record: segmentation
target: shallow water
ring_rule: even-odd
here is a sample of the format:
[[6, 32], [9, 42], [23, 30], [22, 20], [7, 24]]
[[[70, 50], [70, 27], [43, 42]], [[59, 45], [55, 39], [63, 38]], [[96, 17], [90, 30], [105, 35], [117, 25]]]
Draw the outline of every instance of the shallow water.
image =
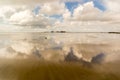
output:
[[[119, 69], [120, 63], [119, 65], [120, 58], [119, 60], [120, 52], [120, 34], [97, 33], [41, 33], [35, 32], [37, 33], [0, 33], [0, 76], [1, 80], [33, 80], [33, 78], [37, 80], [41, 79], [48, 80], [57, 80], [55, 79], [62, 80], [67, 80], [65, 79], [74, 80], [72, 79], [78, 80], [81, 78], [84, 80], [88, 79], [91, 80], [95, 79], [96, 80], [120, 80], [119, 76], [120, 72]], [[73, 62], [71, 67], [71, 64], [65, 63], [64, 64], [64, 59], [66, 55], [70, 52], [71, 46], [72, 48], [75, 56], [79, 58], [83, 58], [84, 60], [89, 62], [95, 56], [101, 53], [105, 54], [106, 56], [103, 62], [105, 62], [103, 64], [95, 65], [94, 69], [89, 68], [85, 69], [78, 63], [74, 64], [74, 62]], [[74, 76], [73, 78], [67, 77], [72, 75], [72, 72]], [[55, 61], [55, 64], [51, 64], [51, 62], [54, 63]], [[86, 78], [85, 79], [86, 76], [90, 76]]]
[[[92, 56], [101, 53], [109, 54], [113, 53], [118, 55], [120, 52], [120, 34], [116, 34], [100, 33], [41, 33], [35, 32], [37, 33], [0, 33], [0, 57], [15, 57], [19, 54], [16, 53], [21, 53], [25, 55], [28, 54], [26, 55], [32, 54], [32, 53], [37, 51], [47, 59], [51, 57], [55, 57], [60, 58], [69, 51], [70, 47], [73, 47], [75, 52], [79, 54], [81, 54], [87, 58], [91, 59], [89, 58]], [[54, 56], [51, 55], [54, 54]], [[14, 55], [15, 54], [17, 55]]]

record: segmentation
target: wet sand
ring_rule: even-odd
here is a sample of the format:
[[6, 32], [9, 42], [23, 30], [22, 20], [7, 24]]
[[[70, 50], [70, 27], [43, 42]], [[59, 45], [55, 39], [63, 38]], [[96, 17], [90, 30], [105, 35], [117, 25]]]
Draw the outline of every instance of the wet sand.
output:
[[[2, 62], [0, 60], [0, 78], [1, 78], [0, 80], [81, 80], [79, 79], [84, 80], [119, 80], [120, 78], [120, 72], [118, 71], [119, 72], [114, 72], [116, 70], [112, 68], [116, 68], [114, 64], [114, 67], [109, 64], [107, 64], [103, 66], [94, 66], [93, 68], [87, 67], [85, 67], [79, 64], [75, 63], [54, 63], [44, 62], [40, 62], [37, 60], [6, 60]], [[109, 67], [109, 68], [106, 67], [110, 66]], [[114, 71], [112, 71], [113, 69]], [[107, 71], [108, 70], [110, 71]]]

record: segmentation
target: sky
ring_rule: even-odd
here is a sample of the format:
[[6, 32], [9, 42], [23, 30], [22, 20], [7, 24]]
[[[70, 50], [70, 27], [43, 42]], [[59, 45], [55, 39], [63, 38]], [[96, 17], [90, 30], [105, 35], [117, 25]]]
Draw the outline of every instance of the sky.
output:
[[82, 32], [97, 31], [118, 31], [116, 32], [120, 31], [120, 0], [0, 0], [0, 32], [7, 32], [11, 31], [15, 32], [20, 31], [42, 31], [61, 30], [78, 32], [84, 31]]

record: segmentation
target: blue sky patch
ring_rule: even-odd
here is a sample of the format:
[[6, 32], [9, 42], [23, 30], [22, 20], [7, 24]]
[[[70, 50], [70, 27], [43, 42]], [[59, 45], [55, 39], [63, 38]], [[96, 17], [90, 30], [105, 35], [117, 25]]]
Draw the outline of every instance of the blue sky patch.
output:
[[95, 7], [96, 7], [101, 10], [104, 11], [106, 10], [105, 5], [99, 0], [94, 0], [93, 2]]
[[33, 11], [36, 15], [39, 14], [40, 10], [40, 6], [36, 6]]
[[77, 6], [78, 8], [79, 3], [77, 2], [65, 2], [65, 5], [68, 10], [69, 10], [72, 14], [74, 10]]

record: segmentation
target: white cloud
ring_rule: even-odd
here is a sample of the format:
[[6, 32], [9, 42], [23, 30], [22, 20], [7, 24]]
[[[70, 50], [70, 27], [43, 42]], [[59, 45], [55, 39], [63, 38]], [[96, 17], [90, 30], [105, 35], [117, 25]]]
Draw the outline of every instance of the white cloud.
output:
[[27, 10], [23, 11], [17, 12], [10, 17], [10, 21], [16, 24], [22, 24], [27, 22], [27, 21], [32, 19], [33, 18], [33, 14], [30, 10]]
[[110, 23], [108, 22], [112, 23], [116, 23], [120, 22], [120, 14], [119, 13], [109, 12], [107, 12], [107, 11], [103, 13], [101, 17], [101, 21], [103, 22], [107, 22]]
[[[14, 14], [20, 11], [22, 11], [28, 9], [28, 7], [26, 6], [1, 6], [0, 9], [0, 20], [4, 22], [5, 20], [5, 22], [8, 21], [9, 18]], [[32, 10], [30, 6], [29, 9], [31, 9]]]
[[33, 5], [45, 3], [56, 2], [69, 2], [67, 1], [71, 2], [75, 2], [73, 1], [80, 2], [84, 2], [84, 0], [0, 0], [0, 5]]
[[[94, 21], [96, 21], [103, 22], [104, 25], [104, 22], [108, 23], [115, 23], [113, 24], [117, 23], [117, 25], [120, 21], [120, 17], [119, 10], [120, 12], [119, 8], [115, 8], [114, 6], [112, 7], [112, 0], [107, 2], [106, 0], [106, 4], [107, 4], [111, 3], [111, 6], [107, 6], [107, 10], [106, 11], [102, 11], [94, 6], [94, 4], [91, 0], [91, 2], [84, 3], [83, 5], [80, 5], [74, 10], [72, 18], [71, 16], [67, 16], [71, 13], [68, 11], [67, 10], [65, 14], [63, 14], [64, 19], [69, 21], [73, 21], [74, 22], [75, 21], [81, 23], [79, 22], [84, 22], [85, 21], [90, 24], [94, 23]], [[116, 3], [118, 2], [114, 2], [113, 4]], [[119, 6], [118, 4], [117, 6]]]
[[59, 0], [62, 2], [76, 2], [83, 3], [85, 1], [83, 0]]
[[73, 13], [73, 16], [71, 16], [71, 14], [67, 9], [66, 11], [63, 15], [63, 16], [65, 20], [74, 21], [94, 21], [98, 20], [98, 22], [101, 18], [103, 12], [97, 8], [95, 7], [94, 6], [93, 2], [92, 1], [90, 2], [84, 3], [83, 5], [81, 4], [76, 8], [75, 9]]
[[119, 23], [120, 21], [120, 7], [119, 3], [120, 5], [120, 0], [104, 0], [107, 10], [105, 11], [103, 15], [103, 19], [101, 20], [105, 21], [103, 20], [108, 21], [112, 23]]
[[70, 20], [71, 18], [71, 13], [67, 8], [63, 14], [64, 21], [65, 20]]
[[26, 26], [37, 27], [45, 27], [50, 26], [49, 18], [48, 18], [41, 14], [36, 15], [30, 10], [23, 10], [25, 11], [21, 11], [16, 13], [11, 16], [9, 20], [10, 22], [10, 23], [18, 25]]
[[6, 20], [15, 12], [15, 9], [11, 7], [7, 6], [3, 7], [1, 7], [0, 10], [0, 19], [1, 21]]
[[89, 2], [87, 3], [86, 3], [77, 7], [74, 11], [74, 12], [73, 16], [75, 20], [88, 21], [92, 21], [99, 20], [101, 16], [102, 11], [95, 7], [94, 6], [93, 2]]
[[59, 15], [63, 14], [63, 13], [65, 10], [65, 4], [64, 3], [54, 2], [48, 2], [50, 3], [46, 3], [41, 6], [41, 11], [40, 9], [41, 13], [49, 15], [57, 15], [55, 14]]
[[34, 5], [48, 2], [53, 2], [58, 1], [60, 0], [0, 0], [0, 5]]
[[120, 0], [104, 0], [106, 6], [108, 11], [116, 12], [120, 12]]
[[95, 21], [66, 21], [61, 23], [59, 22], [58, 24], [57, 22], [55, 26], [57, 26], [53, 29], [51, 29], [57, 31], [61, 31], [76, 32], [120, 32], [120, 29], [119, 24], [111, 24], [107, 22]]

